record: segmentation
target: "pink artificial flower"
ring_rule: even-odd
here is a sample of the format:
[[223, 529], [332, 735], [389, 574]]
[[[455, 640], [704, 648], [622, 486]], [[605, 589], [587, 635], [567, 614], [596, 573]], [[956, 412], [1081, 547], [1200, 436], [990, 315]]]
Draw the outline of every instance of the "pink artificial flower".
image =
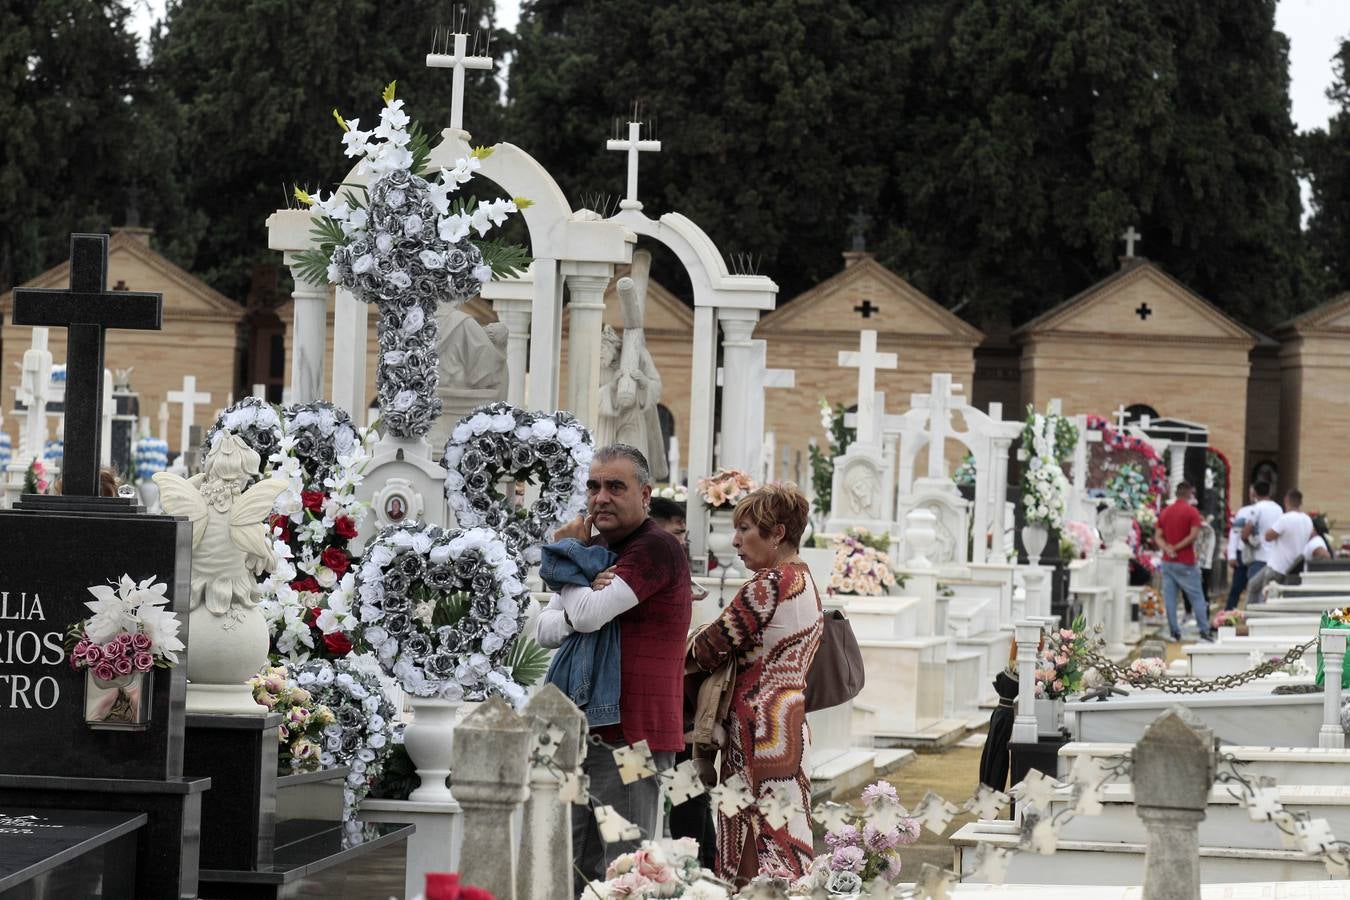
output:
[[[899, 839], [899, 843], [903, 845], [909, 845], [917, 842], [920, 836], [921, 828], [920, 822], [916, 819], [907, 817], [900, 820], [898, 827]], [[894, 863], [897, 873], [900, 863], [898, 856]]]
[[865, 865], [866, 855], [862, 847], [855, 846], [842, 846], [832, 852], [830, 867], [833, 871], [844, 871], [861, 872]]
[[114, 639], [104, 644], [101, 648], [104, 658], [111, 659], [115, 659], [123, 655], [122, 646]]
[[1060, 679], [1056, 679], [1052, 685], [1052, 689], [1058, 692], [1063, 692], [1064, 688], [1063, 681]]
[[152, 646], [152, 642], [149, 636], [141, 631], [131, 637], [133, 649], [137, 651], [149, 651]]
[[651, 881], [635, 870], [627, 873], [609, 882], [609, 896], [615, 897], [638, 896], [653, 885]]
[[124, 676], [130, 674], [133, 670], [133, 661], [128, 657], [124, 655], [113, 661], [112, 665], [114, 669], [119, 676]]
[[104, 681], [113, 681], [116, 677], [116, 673], [111, 663], [104, 659], [94, 666], [94, 677], [99, 680]]
[[870, 785], [863, 790], [861, 797], [863, 803], [869, 805], [883, 799], [893, 804], [899, 804], [898, 795], [893, 785], [886, 781], [880, 780]]
[[648, 850], [640, 849], [635, 852], [634, 859], [634, 871], [646, 878], [654, 884], [662, 884], [667, 883], [675, 877], [673, 872], [668, 865], [657, 861]]
[[862, 838], [861, 833], [857, 827], [852, 825], [845, 825], [835, 831], [826, 832], [825, 842], [828, 849], [835, 850], [843, 847], [860, 845]]
[[135, 655], [133, 663], [136, 670], [142, 672], [148, 672], [153, 666], [154, 662], [153, 657], [149, 652], [143, 651], [138, 651]]
[[882, 831], [869, 824], [864, 827], [864, 843], [867, 849], [873, 852], [883, 852], [897, 846], [901, 841], [901, 836], [899, 830], [895, 828], [886, 831]]

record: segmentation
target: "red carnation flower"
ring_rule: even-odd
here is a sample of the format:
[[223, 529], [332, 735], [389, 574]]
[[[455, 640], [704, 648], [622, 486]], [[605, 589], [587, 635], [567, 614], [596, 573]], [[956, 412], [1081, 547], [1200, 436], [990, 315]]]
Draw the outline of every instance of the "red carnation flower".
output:
[[346, 516], [341, 516], [336, 518], [334, 525], [334, 531], [337, 536], [349, 540], [356, 537], [358, 533], [357, 527], [352, 519]]
[[304, 509], [316, 515], [321, 515], [325, 497], [324, 493], [320, 491], [302, 491], [301, 498]]
[[340, 578], [347, 572], [351, 564], [350, 558], [343, 549], [335, 547], [329, 547], [322, 551], [320, 558], [321, 564], [329, 569]]
[[340, 632], [323, 635], [323, 641], [329, 652], [336, 656], [340, 657], [345, 656], [351, 652], [353, 646], [347, 636]]
[[427, 873], [426, 878], [425, 900], [494, 900], [493, 895], [488, 891], [482, 888], [460, 885], [458, 873]]

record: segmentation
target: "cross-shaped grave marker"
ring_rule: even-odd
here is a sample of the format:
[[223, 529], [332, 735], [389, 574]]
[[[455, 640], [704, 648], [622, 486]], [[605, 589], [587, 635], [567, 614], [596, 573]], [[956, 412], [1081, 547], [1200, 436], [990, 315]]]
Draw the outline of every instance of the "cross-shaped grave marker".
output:
[[865, 298], [862, 303], [857, 306], [853, 307], [853, 310], [861, 314], [862, 318], [870, 318], [872, 314], [880, 311], [880, 307], [873, 305], [870, 299]]
[[211, 394], [196, 391], [196, 377], [191, 375], [184, 375], [182, 390], [167, 392], [167, 402], [182, 405], [180, 440], [179, 451], [184, 454], [189, 450], [191, 439], [191, 430], [195, 422], [195, 407], [199, 404], [210, 404]]
[[929, 410], [928, 473], [929, 478], [946, 478], [945, 443], [950, 430], [950, 416], [953, 409], [965, 405], [962, 385], [953, 383], [950, 373], [932, 373], [929, 395], [913, 395], [912, 406]]
[[1113, 413], [1113, 418], [1115, 419], [1116, 427], [1118, 431], [1124, 432], [1128, 416], [1128, 411], [1122, 403]]
[[452, 102], [450, 128], [457, 130], [463, 130], [463, 111], [466, 70], [492, 70], [495, 61], [489, 56], [467, 56], [467, 33], [455, 33], [453, 37], [453, 53], [427, 53], [425, 66], [433, 68], [449, 68], [453, 70], [452, 85]]
[[1132, 224], [1125, 233], [1120, 238], [1126, 242], [1126, 258], [1135, 258], [1135, 243], [1138, 242], [1142, 243], [1142, 235], [1137, 232]]
[[838, 366], [858, 369], [857, 400], [857, 429], [856, 442], [865, 446], [873, 446], [879, 442], [880, 435], [873, 433], [876, 423], [874, 406], [875, 398], [875, 377], [877, 369], [898, 369], [898, 356], [892, 352], [877, 352], [877, 331], [864, 329], [860, 334], [860, 351], [839, 351], [838, 356]]
[[13, 324], [67, 328], [67, 380], [64, 409], [67, 426], [62, 466], [63, 494], [70, 496], [99, 496], [100, 421], [104, 397], [101, 385], [104, 373], [104, 338], [106, 329], [160, 330], [162, 323], [162, 295], [154, 292], [107, 291], [107, 269], [108, 235], [72, 234], [69, 289], [18, 288], [14, 292]]
[[627, 196], [621, 203], [621, 208], [640, 210], [642, 205], [638, 198], [638, 183], [639, 153], [644, 152], [660, 152], [662, 143], [658, 140], [640, 140], [642, 122], [630, 121], [628, 125], [628, 139], [609, 139], [606, 144], [606, 150], [627, 152]]

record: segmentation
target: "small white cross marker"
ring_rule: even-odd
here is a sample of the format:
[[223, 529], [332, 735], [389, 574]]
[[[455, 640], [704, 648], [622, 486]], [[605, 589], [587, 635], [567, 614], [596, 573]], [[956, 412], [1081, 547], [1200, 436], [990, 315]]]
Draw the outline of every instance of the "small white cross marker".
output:
[[640, 152], [660, 152], [662, 143], [657, 140], [640, 140], [641, 122], [632, 121], [628, 123], [628, 138], [624, 140], [609, 139], [605, 149], [612, 151], [622, 151], [628, 153], [627, 166], [627, 195], [620, 208], [642, 210], [642, 205], [638, 198], [638, 172]]
[[1135, 258], [1135, 242], [1142, 242], [1142, 236], [1135, 229], [1132, 224], [1129, 228], [1121, 237], [1126, 243], [1126, 258]]
[[196, 376], [186, 375], [183, 379], [183, 386], [181, 390], [168, 392], [167, 399], [169, 403], [182, 405], [180, 445], [178, 449], [181, 453], [185, 453], [189, 447], [190, 441], [190, 431], [195, 422], [195, 407], [199, 404], [209, 404], [211, 400], [211, 394], [196, 391]]
[[467, 34], [458, 33], [453, 35], [453, 54], [427, 53], [426, 66], [434, 68], [449, 68], [453, 69], [452, 90], [452, 103], [450, 128], [462, 131], [465, 82], [465, 70], [493, 70], [495, 60], [486, 56], [467, 56]]

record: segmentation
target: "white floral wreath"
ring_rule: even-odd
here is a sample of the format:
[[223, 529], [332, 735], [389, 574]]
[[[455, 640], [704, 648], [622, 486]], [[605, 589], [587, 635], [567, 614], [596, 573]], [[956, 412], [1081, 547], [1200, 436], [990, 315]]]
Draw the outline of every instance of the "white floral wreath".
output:
[[[440, 462], [446, 470], [445, 495], [460, 527], [486, 526], [499, 532], [531, 562], [538, 562], [539, 548], [560, 525], [578, 516], [586, 507], [586, 478], [593, 453], [592, 435], [570, 414], [562, 411], [551, 414], [524, 411], [501, 401], [480, 407], [457, 423]], [[538, 481], [541, 494], [527, 507], [514, 507], [512, 499], [502, 496], [497, 487], [503, 481]]]
[[357, 578], [358, 603], [353, 637], [358, 647], [374, 653], [382, 668], [412, 695], [453, 700], [480, 700], [497, 693], [519, 706], [525, 693], [504, 663], [522, 631], [529, 597], [518, 552], [487, 527], [451, 530], [419, 523], [386, 527], [367, 548]]

